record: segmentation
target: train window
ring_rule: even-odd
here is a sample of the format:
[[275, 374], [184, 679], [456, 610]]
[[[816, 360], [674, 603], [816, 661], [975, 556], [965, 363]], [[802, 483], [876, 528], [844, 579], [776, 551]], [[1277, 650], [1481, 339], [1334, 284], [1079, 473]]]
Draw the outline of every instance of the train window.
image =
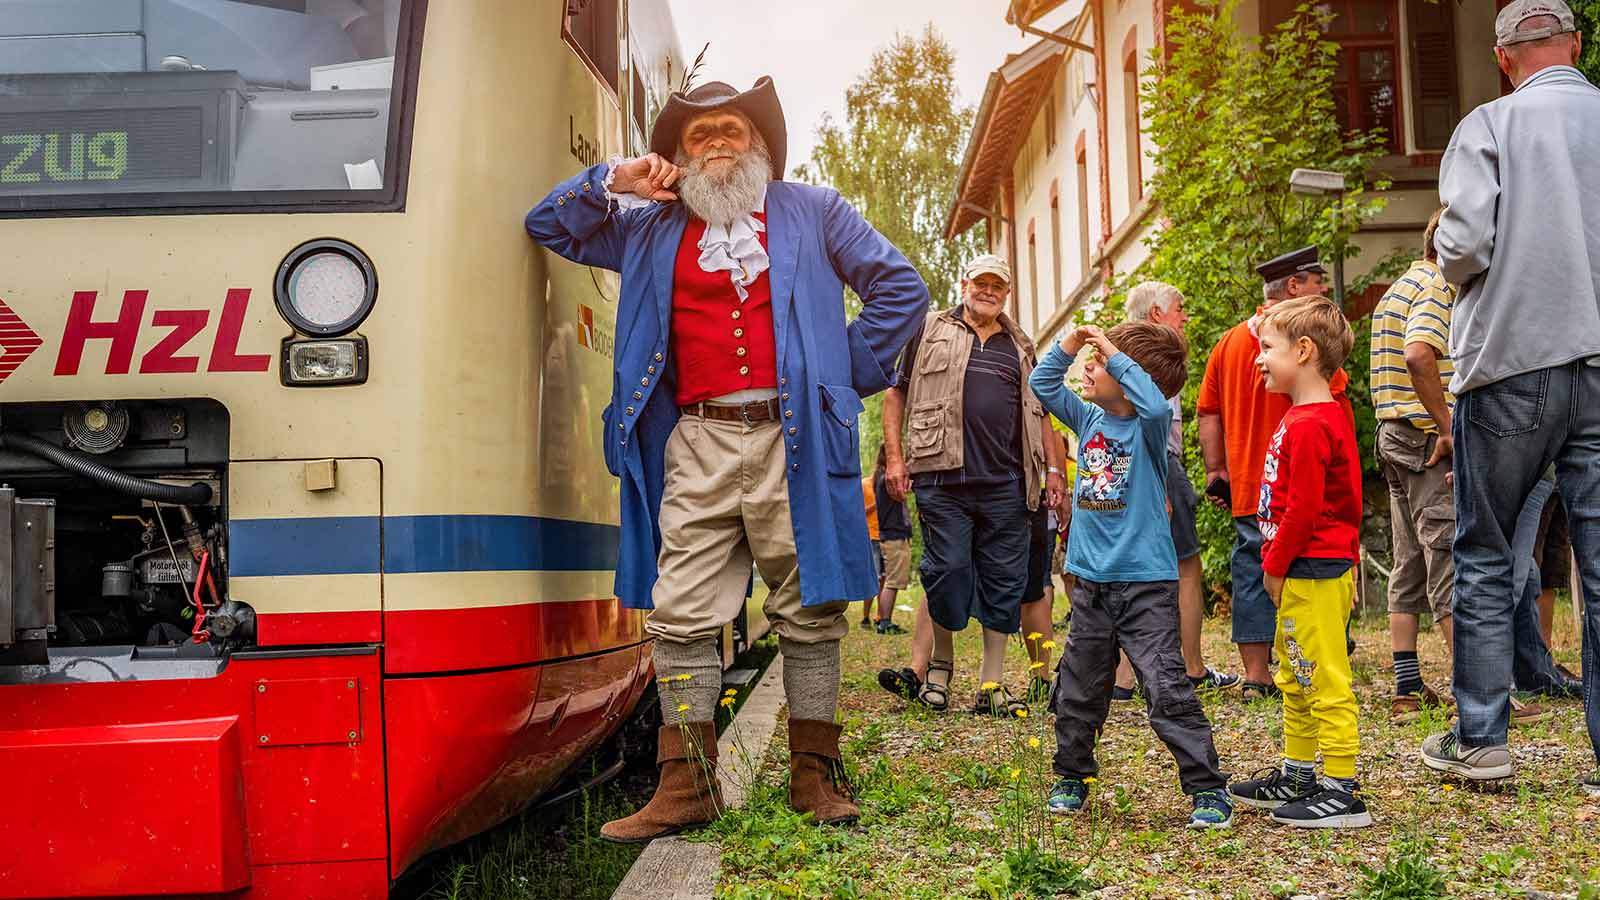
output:
[[399, 112], [406, 101], [404, 69], [415, 53], [411, 0], [102, 0], [89, 4], [36, 0], [10, 0], [6, 12], [26, 24], [0, 57], [0, 214], [37, 210], [301, 205], [332, 206], [393, 202], [400, 192]]
[[608, 85], [613, 92], [619, 92], [618, 74], [620, 61], [619, 16], [619, 0], [566, 0], [564, 32], [569, 43], [578, 51], [594, 74]]

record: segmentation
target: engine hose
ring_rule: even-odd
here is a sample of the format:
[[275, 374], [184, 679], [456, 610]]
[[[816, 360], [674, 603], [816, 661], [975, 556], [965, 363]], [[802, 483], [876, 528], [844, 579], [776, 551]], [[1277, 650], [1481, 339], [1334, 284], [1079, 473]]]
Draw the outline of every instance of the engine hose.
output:
[[212, 495], [211, 486], [203, 482], [196, 482], [186, 486], [172, 485], [128, 475], [98, 462], [83, 454], [61, 448], [34, 435], [18, 433], [0, 433], [0, 446], [43, 459], [62, 469], [97, 483], [104, 487], [133, 497], [183, 505], [203, 505], [210, 502]]

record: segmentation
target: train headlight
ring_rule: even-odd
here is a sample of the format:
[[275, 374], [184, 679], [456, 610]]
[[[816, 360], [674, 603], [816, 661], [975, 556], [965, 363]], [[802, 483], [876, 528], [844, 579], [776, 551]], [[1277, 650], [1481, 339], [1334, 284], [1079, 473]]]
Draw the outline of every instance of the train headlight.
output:
[[276, 305], [282, 316], [301, 333], [318, 337], [331, 337], [346, 334], [359, 326], [371, 311], [377, 295], [378, 283], [373, 265], [364, 253], [349, 243], [334, 239], [321, 239], [305, 243], [291, 251], [279, 266], [274, 287]]
[[333, 340], [284, 340], [280, 369], [281, 381], [285, 386], [299, 387], [366, 383], [368, 374], [368, 349], [365, 337], [358, 337]]

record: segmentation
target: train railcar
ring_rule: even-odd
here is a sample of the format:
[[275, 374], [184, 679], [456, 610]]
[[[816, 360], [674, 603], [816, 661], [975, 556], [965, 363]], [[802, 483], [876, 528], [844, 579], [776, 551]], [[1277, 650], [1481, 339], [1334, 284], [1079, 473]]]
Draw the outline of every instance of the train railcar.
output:
[[683, 61], [666, 0], [0, 0], [0, 566], [0, 897], [185, 896], [310, 900], [379, 897], [423, 855], [493, 826], [528, 806], [619, 727], [649, 685], [649, 655], [642, 614], [614, 601], [617, 491], [599, 451], [613, 345], [617, 276], [569, 264], [534, 248], [520, 226], [527, 207], [572, 170], [643, 146], [647, 123], [682, 76]]

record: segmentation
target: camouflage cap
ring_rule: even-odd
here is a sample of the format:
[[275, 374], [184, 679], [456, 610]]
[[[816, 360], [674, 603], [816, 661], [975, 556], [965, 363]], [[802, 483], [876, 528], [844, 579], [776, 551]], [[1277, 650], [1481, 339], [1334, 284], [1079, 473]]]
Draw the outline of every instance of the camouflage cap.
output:
[[[1576, 31], [1575, 16], [1565, 0], [1513, 0], [1497, 16], [1495, 22], [1496, 45], [1502, 47], [1546, 38], [1559, 34]], [[1541, 16], [1552, 16], [1558, 21], [1555, 25], [1519, 31], [1518, 26], [1527, 19]]]

